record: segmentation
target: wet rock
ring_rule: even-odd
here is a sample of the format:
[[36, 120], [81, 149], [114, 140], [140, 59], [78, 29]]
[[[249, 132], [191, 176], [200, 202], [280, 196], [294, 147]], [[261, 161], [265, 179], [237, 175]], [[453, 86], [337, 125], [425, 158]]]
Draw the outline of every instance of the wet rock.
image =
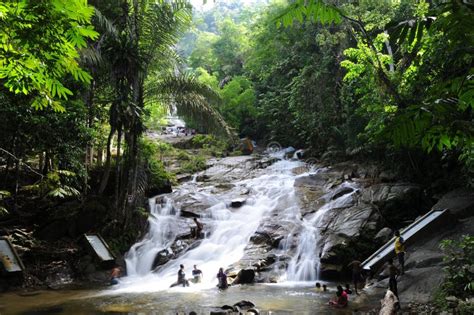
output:
[[187, 218], [198, 218], [201, 217], [197, 214], [188, 210], [181, 210], [180, 213], [181, 216]]
[[240, 198], [236, 198], [238, 199], [234, 199], [230, 202], [230, 206], [233, 208], [238, 208], [244, 205], [246, 201], [246, 199]]
[[279, 159], [275, 157], [265, 157], [257, 162], [257, 167], [262, 169], [266, 168], [270, 166], [276, 162], [280, 160]]
[[348, 238], [355, 237], [359, 235], [371, 216], [374, 210], [373, 206], [365, 204], [358, 205], [343, 209], [333, 209], [334, 217], [329, 223], [326, 228], [325, 233], [329, 233], [334, 234]]
[[382, 242], [380, 243], [386, 243], [393, 235], [393, 230], [387, 227], [383, 227], [375, 236], [375, 240]]
[[294, 155], [296, 151], [296, 149], [290, 146], [291, 147], [286, 147], [288, 148], [283, 149], [284, 154], [284, 158], [289, 159], [291, 159]]
[[255, 234], [250, 237], [250, 242], [257, 245], [268, 244], [272, 244], [272, 239], [271, 237], [268, 233], [264, 232], [259, 232], [258, 230]]
[[445, 209], [449, 209], [452, 214], [459, 218], [464, 218], [469, 217], [474, 215], [474, 191], [469, 189], [456, 189], [444, 195], [432, 208], [439, 210]]
[[239, 271], [236, 277], [233, 282], [233, 284], [249, 284], [254, 283], [255, 277], [255, 271], [252, 269], [243, 269]]
[[303, 159], [305, 156], [305, 152], [307, 152], [303, 149], [300, 149], [296, 151], [295, 154], [298, 159]]
[[331, 197], [331, 200], [334, 200], [342, 196], [353, 192], [355, 188], [343, 186], [337, 189], [336, 190]]
[[342, 270], [342, 266], [338, 264], [321, 263], [320, 268], [321, 277], [324, 279], [336, 279], [340, 277], [340, 274]]

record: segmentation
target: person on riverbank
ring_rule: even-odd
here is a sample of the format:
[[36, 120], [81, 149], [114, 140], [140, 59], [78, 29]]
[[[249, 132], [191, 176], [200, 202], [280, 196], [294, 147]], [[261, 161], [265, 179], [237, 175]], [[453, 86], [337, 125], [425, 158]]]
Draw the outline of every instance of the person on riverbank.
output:
[[336, 299], [329, 301], [329, 305], [330, 305], [337, 308], [342, 308], [347, 307], [348, 303], [348, 296], [346, 292], [343, 289], [341, 285], [337, 285]]
[[122, 271], [120, 267], [121, 266], [116, 265], [112, 270], [111, 272], [110, 279], [110, 285], [116, 285], [119, 283], [119, 279], [121, 275]]
[[355, 260], [348, 264], [349, 269], [350, 268], [352, 268], [352, 279], [354, 287], [355, 294], [358, 295], [359, 295], [358, 290], [358, 285], [361, 281], [362, 283], [362, 264], [360, 261], [356, 260]]
[[398, 292], [397, 283], [397, 279], [400, 273], [400, 272], [393, 264], [393, 260], [389, 258], [387, 267], [389, 276], [389, 290], [393, 292], [398, 299], [399, 299]]
[[401, 271], [401, 275], [405, 274], [404, 273], [405, 253], [405, 246], [404, 239], [400, 236], [400, 232], [397, 230], [393, 233], [395, 234], [395, 238], [394, 249], [400, 265]]
[[184, 264], [183, 266], [181, 263], [180, 268], [178, 271], [178, 275], [177, 282], [173, 283], [170, 287], [174, 287], [180, 285], [181, 285], [184, 287], [189, 286], [189, 284], [188, 280], [186, 280], [184, 269]]
[[200, 283], [203, 275], [202, 271], [199, 269], [197, 269], [197, 265], [194, 265], [193, 268], [194, 268], [192, 272], [193, 277], [192, 282], [195, 283]]
[[223, 268], [220, 268], [218, 274], [217, 273], [218, 284], [218, 288], [222, 290], [228, 288], [227, 277], [228, 276], [224, 273]]

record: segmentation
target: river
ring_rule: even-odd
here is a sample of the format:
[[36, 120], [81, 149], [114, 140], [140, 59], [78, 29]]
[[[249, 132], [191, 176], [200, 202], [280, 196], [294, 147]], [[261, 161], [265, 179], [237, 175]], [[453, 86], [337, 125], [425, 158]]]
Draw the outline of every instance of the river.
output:
[[[352, 192], [334, 200], [327, 198], [327, 203], [315, 214], [303, 218], [295, 196], [294, 180], [318, 169], [300, 169], [306, 167], [302, 161], [281, 159], [278, 154], [270, 158], [279, 161], [261, 168], [257, 159], [250, 157], [234, 157], [219, 161], [206, 171], [178, 187], [164, 198], [151, 198], [150, 205], [149, 230], [143, 239], [133, 246], [126, 256], [128, 276], [121, 279], [120, 283], [114, 287], [36, 292], [28, 294], [11, 293], [0, 295], [0, 314], [187, 314], [192, 311], [202, 314], [209, 314], [210, 308], [231, 305], [241, 300], [251, 300], [263, 314], [347, 314], [360, 307], [353, 302], [348, 310], [334, 310], [326, 304], [334, 295], [336, 283], [327, 283], [330, 292], [316, 292], [314, 285], [319, 277], [319, 253], [316, 247], [319, 235], [318, 225], [325, 210], [343, 205], [351, 200]], [[250, 239], [263, 224], [276, 216], [282, 228], [282, 239], [272, 253], [278, 259], [285, 256], [287, 261], [276, 265], [266, 274], [272, 274], [275, 283], [230, 286], [226, 291], [217, 290], [216, 271], [221, 267], [231, 272], [243, 268], [251, 268], [256, 260], [255, 254], [249, 254]], [[189, 286], [170, 288], [170, 284], [176, 280], [176, 274], [180, 264], [184, 265], [189, 278], [193, 264], [203, 271], [203, 282]], [[199, 216], [204, 224], [206, 236], [203, 240], [179, 240], [180, 235], [187, 233], [192, 223], [190, 218], [183, 217], [184, 208]], [[170, 255], [166, 262], [155, 267], [157, 255]], [[230, 207], [231, 200], [236, 198], [244, 202], [242, 206]]]

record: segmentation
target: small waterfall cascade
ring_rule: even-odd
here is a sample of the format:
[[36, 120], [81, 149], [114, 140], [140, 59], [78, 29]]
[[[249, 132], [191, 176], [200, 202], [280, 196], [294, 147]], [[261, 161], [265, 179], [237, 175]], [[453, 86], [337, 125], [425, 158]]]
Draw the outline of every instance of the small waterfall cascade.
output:
[[149, 198], [150, 215], [148, 219], [149, 231], [141, 241], [133, 245], [125, 257], [128, 276], [146, 275], [151, 271], [154, 260], [157, 254], [164, 249], [168, 249], [176, 237], [176, 231], [175, 226], [177, 223], [179, 212], [175, 208], [171, 199], [167, 198], [161, 199], [161, 202], [157, 203], [155, 198]]
[[[193, 265], [197, 265], [203, 273], [202, 282], [198, 284], [194, 284], [189, 288], [176, 287], [172, 290], [197, 290], [214, 287], [217, 283], [216, 276], [217, 272], [220, 267], [226, 268], [242, 258], [250, 238], [258, 228], [264, 218], [274, 210], [293, 202], [295, 174], [291, 171], [304, 163], [296, 161], [281, 160], [263, 170], [258, 171], [245, 179], [234, 182], [232, 189], [217, 194], [211, 187], [197, 187], [203, 183], [187, 182], [175, 191], [183, 190], [187, 197], [209, 205], [201, 216], [205, 229], [209, 236], [175, 259], [169, 261], [154, 272], [151, 271], [155, 257], [161, 251], [169, 248], [177, 236], [174, 230], [182, 218], [178, 218], [179, 212], [173, 208], [173, 194], [169, 195], [166, 204], [157, 204], [151, 198], [150, 205], [152, 211], [149, 221], [149, 230], [144, 239], [132, 246], [127, 256], [128, 277], [122, 279], [121, 284], [115, 288], [116, 292], [144, 292], [166, 290], [176, 281], [180, 263], [185, 266], [186, 277], [190, 277]], [[243, 189], [251, 192], [242, 206], [236, 209], [228, 206], [230, 200], [241, 193]], [[296, 213], [296, 209], [292, 209], [290, 213]], [[294, 221], [295, 217], [288, 219]]]
[[331, 200], [332, 192], [327, 193], [323, 198], [327, 201], [311, 218], [301, 220], [301, 225], [298, 229], [300, 230], [296, 251], [289, 263], [286, 276], [286, 280], [291, 281], [313, 281], [319, 279], [320, 265], [320, 248], [319, 244], [321, 239], [321, 231], [325, 229], [324, 223], [325, 215], [332, 209], [344, 208], [350, 206], [353, 202], [354, 195], [357, 191], [354, 183], [345, 182], [338, 188], [353, 188], [352, 192], [341, 196], [338, 198]]

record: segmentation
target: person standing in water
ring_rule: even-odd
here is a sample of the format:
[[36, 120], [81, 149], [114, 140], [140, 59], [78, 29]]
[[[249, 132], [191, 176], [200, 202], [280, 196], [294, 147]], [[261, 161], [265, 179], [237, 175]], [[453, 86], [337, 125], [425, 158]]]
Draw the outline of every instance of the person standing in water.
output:
[[397, 229], [394, 234], [395, 234], [395, 242], [394, 246], [395, 254], [397, 255], [401, 270], [401, 274], [403, 275], [404, 273], [405, 253], [405, 245], [404, 240], [400, 235], [400, 233]]
[[223, 268], [220, 268], [218, 274], [217, 273], [218, 284], [218, 288], [222, 290], [228, 288], [227, 277], [228, 276], [224, 273]]
[[203, 274], [201, 270], [197, 269], [197, 265], [194, 265], [194, 268], [192, 272], [193, 278], [192, 282], [195, 283], [200, 283], [202, 278]]

